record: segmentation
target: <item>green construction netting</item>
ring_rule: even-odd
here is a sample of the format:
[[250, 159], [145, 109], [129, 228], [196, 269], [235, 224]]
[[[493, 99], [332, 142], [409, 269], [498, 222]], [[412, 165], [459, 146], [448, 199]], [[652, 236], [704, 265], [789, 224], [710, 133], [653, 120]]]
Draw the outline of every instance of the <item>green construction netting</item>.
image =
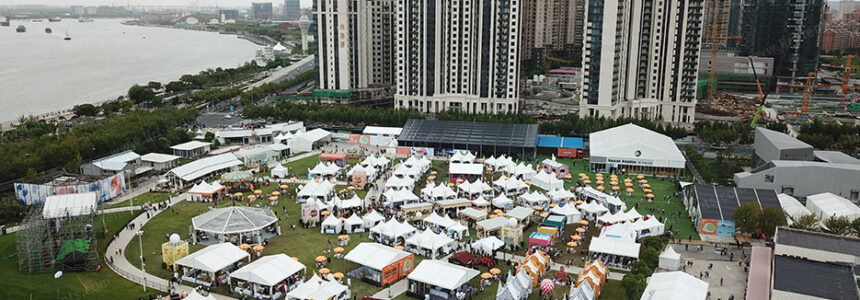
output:
[[315, 89], [313, 92], [313, 97], [316, 98], [342, 99], [349, 99], [352, 95], [352, 91], [330, 90]]
[[75, 239], [77, 240], [65, 241], [60, 249], [57, 254], [56, 259], [57, 262], [61, 262], [66, 256], [73, 252], [77, 252], [88, 253], [91, 243], [91, 239]]

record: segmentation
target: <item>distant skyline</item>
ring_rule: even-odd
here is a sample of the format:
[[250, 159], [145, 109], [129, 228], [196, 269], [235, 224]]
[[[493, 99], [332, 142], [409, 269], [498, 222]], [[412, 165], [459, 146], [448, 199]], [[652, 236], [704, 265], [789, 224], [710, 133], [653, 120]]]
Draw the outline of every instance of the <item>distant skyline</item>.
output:
[[[0, 2], [0, 6], [11, 5], [25, 5], [30, 4], [34, 5], [67, 6], [78, 5], [89, 6], [108, 5], [123, 6], [127, 5], [136, 6], [189, 6], [198, 4], [201, 6], [207, 7], [211, 6], [234, 7], [250, 7], [251, 2], [272, 2], [275, 7], [283, 3], [283, 0], [198, 0], [129, 0], [127, 1], [121, 0], [25, 0], [5, 0]], [[301, 5], [303, 8], [312, 6], [312, 0], [301, 0]]]

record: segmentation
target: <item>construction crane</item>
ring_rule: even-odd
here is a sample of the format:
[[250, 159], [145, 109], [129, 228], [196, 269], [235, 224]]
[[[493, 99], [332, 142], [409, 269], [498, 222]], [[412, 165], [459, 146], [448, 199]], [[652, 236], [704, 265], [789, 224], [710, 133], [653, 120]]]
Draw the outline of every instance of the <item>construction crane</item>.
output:
[[[840, 110], [846, 110], [848, 106], [849, 102], [849, 95], [852, 89], [854, 89], [850, 84], [850, 76], [851, 70], [860, 69], [856, 67], [852, 67], [851, 62], [854, 55], [848, 55], [845, 64], [842, 66], [825, 66], [827, 67], [837, 69], [844, 69], [842, 83], [839, 87], [841, 87], [843, 95], [838, 106]], [[827, 86], [830, 87], [836, 87], [834, 86]]]
[[718, 51], [718, 40], [740, 40], [743, 38], [740, 36], [718, 36], [717, 33], [719, 26], [716, 24], [712, 24], [712, 35], [704, 37], [712, 39], [711, 52], [711, 56], [709, 76], [708, 87], [708, 98], [711, 99], [713, 98], [714, 85], [715, 81], [715, 64], [716, 58]]
[[794, 84], [780, 84], [781, 86], [803, 88], [803, 93], [801, 109], [799, 112], [789, 111], [791, 112], [786, 112], [787, 114], [798, 115], [805, 120], [809, 119], [808, 113], [811, 100], [812, 94], [815, 88], [830, 88], [830, 85], [816, 85], [814, 81], [816, 77], [816, 72], [810, 72], [806, 78], [806, 82], [802, 85]]
[[556, 62], [569, 64], [572, 63], [568, 60], [563, 59], [559, 58], [552, 57], [547, 55], [545, 59], [545, 70], [546, 74], [549, 74], [550, 70], [550, 61], [554, 61]]

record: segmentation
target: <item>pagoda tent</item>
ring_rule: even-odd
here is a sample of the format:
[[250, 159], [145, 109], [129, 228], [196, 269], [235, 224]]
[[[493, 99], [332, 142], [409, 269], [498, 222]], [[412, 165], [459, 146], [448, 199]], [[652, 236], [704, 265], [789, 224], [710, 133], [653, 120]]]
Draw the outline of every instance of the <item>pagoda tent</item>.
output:
[[381, 222], [384, 221], [384, 217], [379, 213], [375, 210], [371, 210], [370, 212], [366, 214], [363, 218], [365, 228], [371, 228], [375, 226]]
[[345, 230], [350, 233], [364, 232], [364, 222], [361, 217], [359, 217], [357, 213], [353, 213], [349, 218], [347, 218], [343, 221]]
[[665, 269], [675, 271], [680, 268], [680, 262], [681, 256], [679, 253], [675, 252], [671, 245], [668, 245], [664, 251], [660, 254], [659, 259], [659, 267]]
[[541, 188], [545, 190], [549, 190], [564, 189], [564, 182], [560, 179], [557, 178], [554, 174], [548, 173], [542, 171], [532, 176], [531, 181], [531, 185]]
[[329, 215], [322, 223], [320, 232], [327, 234], [339, 234], [343, 228], [343, 221], [342, 221], [333, 215]]
[[288, 176], [288, 170], [287, 168], [280, 164], [276, 164], [276, 166], [275, 167], [271, 169], [271, 176], [275, 178], [287, 178]]
[[558, 215], [565, 216], [567, 224], [579, 223], [582, 219], [582, 213], [578, 210], [571, 204], [564, 205], [559, 205], [550, 209], [549, 213]]

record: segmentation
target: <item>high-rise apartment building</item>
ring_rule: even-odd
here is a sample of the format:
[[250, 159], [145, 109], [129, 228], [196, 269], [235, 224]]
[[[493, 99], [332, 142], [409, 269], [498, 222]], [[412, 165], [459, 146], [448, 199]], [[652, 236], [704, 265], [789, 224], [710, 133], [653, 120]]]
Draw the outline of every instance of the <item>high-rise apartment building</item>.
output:
[[588, 0], [586, 6], [585, 43], [583, 57], [584, 80], [581, 92], [580, 116], [631, 117], [678, 123], [691, 123], [695, 121], [696, 87], [702, 35], [703, 0], [646, 0], [636, 1], [614, 0]]
[[774, 74], [779, 77], [804, 77], [809, 72], [816, 71], [818, 66], [819, 50], [822, 35], [825, 25], [822, 21], [824, 13], [824, 0], [747, 0], [744, 4], [741, 36], [743, 37], [739, 44], [740, 55], [749, 56], [774, 57]]
[[317, 23], [317, 56], [319, 71], [319, 88], [325, 90], [350, 90], [371, 87], [381, 87], [393, 85], [394, 33], [394, 15], [392, 11], [394, 0], [315, 0], [315, 11]]
[[272, 20], [274, 15], [273, 12], [273, 7], [271, 2], [266, 2], [258, 3], [254, 2], [256, 3], [252, 3], [252, 10], [251, 8], [252, 19], [257, 20], [263, 21], [268, 20]]
[[[741, 29], [741, 17], [743, 13], [743, 0], [714, 0], [706, 2], [703, 31], [704, 37], [703, 48], [710, 49], [712, 41], [708, 36], [739, 36]], [[732, 51], [736, 50], [739, 41], [734, 39], [724, 39], [716, 41], [719, 49]], [[715, 31], [713, 25], [717, 25]]]
[[395, 108], [412, 108], [425, 112], [437, 112], [445, 110], [458, 110], [471, 113], [497, 113], [514, 112], [518, 111], [519, 79], [520, 4], [519, 0], [397, 0], [395, 7], [396, 20], [395, 33], [395, 77], [396, 83]]
[[282, 14], [282, 16], [285, 20], [294, 21], [299, 19], [301, 15], [301, 11], [300, 0], [284, 0], [284, 4]]
[[522, 0], [522, 14], [521, 55], [525, 68], [530, 65], [543, 64], [546, 55], [562, 58], [569, 58], [582, 50], [583, 44], [584, 17], [585, 11], [585, 0]]

